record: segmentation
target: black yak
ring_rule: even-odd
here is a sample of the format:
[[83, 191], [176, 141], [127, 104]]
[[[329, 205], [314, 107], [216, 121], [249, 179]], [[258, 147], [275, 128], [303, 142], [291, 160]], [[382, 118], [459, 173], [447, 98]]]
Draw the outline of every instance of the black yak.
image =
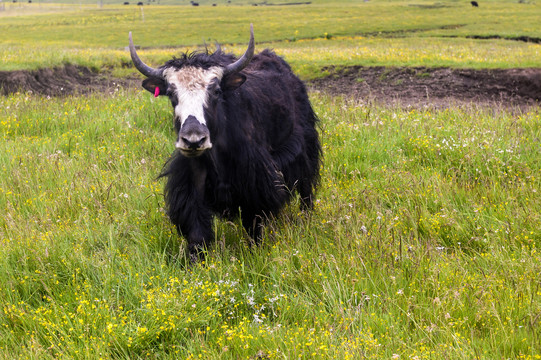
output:
[[256, 244], [260, 240], [263, 220], [278, 213], [297, 191], [300, 196], [302, 209], [311, 209], [319, 176], [321, 149], [316, 127], [318, 120], [309, 101], [305, 86], [293, 73], [289, 65], [272, 51], [267, 49], [256, 55], [252, 25], [248, 50], [238, 59], [218, 48], [214, 53], [204, 52], [187, 53], [169, 61], [159, 68], [152, 68], [142, 62], [138, 56], [130, 34], [130, 53], [135, 66], [146, 78], [141, 85], [156, 96], [165, 95], [169, 97], [174, 111], [173, 121], [177, 136], [175, 145], [177, 149], [165, 166], [162, 175], [166, 177], [165, 199], [168, 216], [179, 232], [187, 239], [189, 255], [192, 260], [213, 241], [213, 216], [217, 215], [228, 219], [240, 217], [243, 226]]
[[477, 1], [471, 1], [471, 5], [474, 7], [478, 7], [479, 6]]

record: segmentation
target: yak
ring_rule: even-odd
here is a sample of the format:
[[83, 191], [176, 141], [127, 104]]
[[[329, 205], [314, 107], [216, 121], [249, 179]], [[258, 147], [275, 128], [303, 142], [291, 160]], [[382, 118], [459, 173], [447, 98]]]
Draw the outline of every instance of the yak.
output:
[[318, 119], [310, 103], [305, 85], [292, 71], [291, 67], [280, 57], [268, 49], [254, 55], [255, 44], [252, 24], [248, 48], [240, 58], [224, 52], [217, 46], [216, 52], [202, 51], [185, 53], [157, 68], [146, 65], [138, 56], [130, 32], [129, 37], [129, 49], [134, 66], [146, 77], [141, 86], [156, 96], [168, 96], [173, 108], [173, 124], [176, 134], [175, 151], [166, 163], [160, 176], [167, 178], [164, 192], [167, 214], [181, 236], [185, 236], [190, 259], [195, 261], [214, 240], [213, 223], [215, 216], [230, 219], [240, 218], [244, 228], [255, 244], [261, 240], [263, 221], [277, 214], [298, 192], [302, 210], [310, 210], [313, 206], [315, 190], [318, 184], [322, 153], [317, 129]]

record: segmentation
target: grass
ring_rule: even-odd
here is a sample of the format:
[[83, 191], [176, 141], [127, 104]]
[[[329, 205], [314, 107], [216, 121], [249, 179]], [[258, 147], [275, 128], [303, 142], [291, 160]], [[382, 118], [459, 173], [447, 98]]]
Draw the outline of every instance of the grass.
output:
[[240, 223], [217, 222], [216, 243], [203, 263], [187, 268], [181, 250], [184, 246], [163, 214], [162, 184], [155, 179], [173, 146], [168, 105], [142, 92], [119, 90], [107, 95], [61, 99], [19, 94], [1, 98], [0, 204], [6, 211], [0, 222], [0, 300], [0, 357], [42, 358], [252, 358], [259, 357], [354, 358], [539, 358], [539, 315], [541, 311], [540, 265], [541, 225], [539, 138], [541, 134], [539, 110], [516, 114], [497, 109], [404, 110], [387, 108], [313, 95], [314, 106], [323, 120], [321, 131], [325, 160], [316, 209], [311, 216], [298, 213], [296, 202], [266, 228], [264, 245], [250, 251]]
[[[321, 76], [320, 67], [332, 65], [386, 65], [474, 67], [539, 67], [541, 55], [538, 44], [497, 39], [491, 37], [507, 38], [528, 37], [534, 39], [541, 38], [537, 16], [540, 4], [519, 4], [515, 2], [488, 2], [480, 9], [472, 9], [467, 3], [447, 2], [445, 9], [414, 6], [407, 2], [375, 2], [361, 3], [320, 3], [304, 6], [277, 7], [229, 6], [225, 7], [151, 6], [143, 8], [108, 5], [100, 9], [89, 5], [57, 5], [47, 14], [33, 13], [48, 6], [44, 4], [23, 4], [29, 15], [3, 16], [0, 26], [0, 70], [33, 69], [75, 63], [99, 70], [113, 70], [116, 74], [124, 76], [132, 70], [125, 65], [130, 63], [126, 48], [128, 31], [133, 31], [135, 43], [143, 47], [141, 53], [152, 65], [158, 65], [182, 51], [218, 41], [234, 52], [242, 52], [248, 37], [248, 23], [254, 22], [257, 48], [271, 47], [293, 64], [296, 71], [305, 79]], [[471, 39], [476, 36], [489, 37], [485, 40]], [[422, 0], [421, 4], [433, 4]]]
[[[258, 45], [257, 49], [261, 50], [266, 47], [272, 48], [289, 62], [297, 74], [304, 79], [312, 79], [326, 75], [322, 68], [328, 66], [349, 66], [353, 65], [376, 66], [415, 66], [467, 68], [507, 68], [536, 67], [539, 63], [540, 54], [539, 45], [520, 42], [512, 42], [503, 40], [443, 39], [413, 39], [409, 38], [391, 39], [361, 38], [338, 38], [330, 41], [321, 39], [264, 44]], [[66, 64], [76, 64], [86, 66], [96, 71], [111, 72], [119, 77], [133, 76], [134, 70], [131, 66], [129, 53], [123, 50], [78, 48], [64, 48], [60, 46], [51, 46], [32, 49], [14, 45], [4, 47], [4, 51], [0, 56], [4, 62], [4, 70], [31, 69], [59, 66]], [[158, 66], [182, 52], [197, 50], [198, 46], [178, 48], [143, 49], [138, 52], [145, 62]], [[245, 49], [244, 44], [222, 46], [226, 50], [240, 55]]]

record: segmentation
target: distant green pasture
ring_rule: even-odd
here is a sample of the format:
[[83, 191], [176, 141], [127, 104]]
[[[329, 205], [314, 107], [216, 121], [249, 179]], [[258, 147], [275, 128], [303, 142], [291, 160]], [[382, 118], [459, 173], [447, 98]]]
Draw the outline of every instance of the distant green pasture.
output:
[[[425, 1], [407, 2], [382, 2], [374, 1], [366, 3], [322, 3], [298, 6], [199, 6], [114, 6], [29, 4], [20, 5], [17, 15], [8, 16], [10, 9], [0, 12], [0, 70], [30, 69], [74, 63], [97, 68], [120, 68], [130, 59], [125, 49], [128, 31], [133, 31], [135, 43], [142, 47], [141, 53], [150, 64], [158, 64], [176, 53], [207, 43], [239, 44], [229, 49], [240, 53], [248, 38], [248, 24], [253, 23], [258, 48], [272, 47], [294, 65], [296, 71], [307, 78], [317, 76], [319, 67], [329, 65], [413, 65], [467, 67], [541, 67], [541, 44], [496, 39], [480, 40], [471, 37], [541, 38], [541, 29], [538, 25], [541, 4], [514, 2], [486, 2], [477, 10], [465, 2], [448, 2], [437, 4]], [[49, 9], [54, 12], [43, 13]]]

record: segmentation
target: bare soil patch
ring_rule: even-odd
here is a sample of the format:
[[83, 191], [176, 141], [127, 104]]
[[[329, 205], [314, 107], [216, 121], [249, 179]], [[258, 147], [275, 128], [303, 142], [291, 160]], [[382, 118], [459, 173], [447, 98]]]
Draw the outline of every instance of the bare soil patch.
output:
[[[329, 74], [322, 78], [308, 82], [309, 90], [350, 97], [363, 101], [396, 106], [406, 106], [419, 107], [423, 106], [444, 107], [468, 104], [483, 106], [491, 106], [495, 104], [506, 107], [528, 107], [541, 105], [541, 69], [507, 69], [485, 70], [415, 67], [371, 67], [354, 66], [350, 67], [329, 67], [322, 70]], [[140, 87], [140, 79], [136, 77], [125, 79], [116, 78], [105, 72], [98, 73], [86, 67], [67, 65], [62, 67], [27, 71], [0, 72], [0, 94], [7, 94], [17, 92], [31, 92], [51, 96], [63, 96], [95, 92], [110, 93], [119, 87]]]
[[121, 79], [113, 77], [106, 73], [98, 73], [86, 67], [71, 65], [64, 65], [66, 66], [55, 68], [47, 68], [30, 71], [0, 71], [0, 94], [6, 95], [11, 93], [20, 92], [30, 92], [43, 95], [52, 96], [64, 96], [80, 94], [85, 94], [93, 92], [106, 92], [108, 93], [121, 86], [133, 86], [135, 79]]
[[352, 67], [330, 67], [323, 70], [330, 72], [328, 76], [313, 81], [309, 84], [313, 90], [361, 99], [368, 102], [385, 103], [406, 106], [424, 106], [445, 107], [455, 105], [473, 104], [490, 106], [494, 104], [507, 107], [527, 107], [541, 104], [541, 69], [504, 69], [484, 70], [414, 67], [401, 67], [397, 68], [383, 67], [370, 67], [354, 66]]

